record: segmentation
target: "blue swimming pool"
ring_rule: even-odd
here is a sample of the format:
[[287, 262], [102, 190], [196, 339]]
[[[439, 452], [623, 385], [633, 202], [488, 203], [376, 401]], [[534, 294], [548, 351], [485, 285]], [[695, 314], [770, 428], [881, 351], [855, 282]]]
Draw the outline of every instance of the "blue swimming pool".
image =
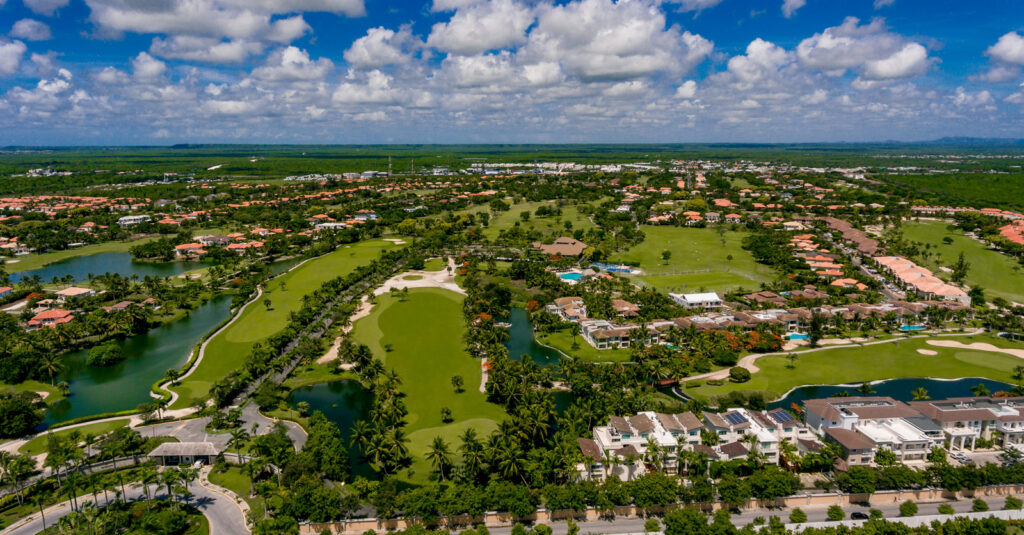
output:
[[593, 263], [594, 266], [606, 271], [610, 272], [625, 273], [631, 273], [631, 267], [624, 265], [619, 265], [603, 263]]
[[920, 325], [904, 325], [899, 328], [899, 330], [904, 332], [913, 331], [917, 331], [926, 329], [926, 326]]
[[567, 281], [579, 281], [582, 277], [582, 273], [563, 273], [558, 275], [560, 278]]
[[810, 335], [798, 333], [791, 333], [787, 335], [787, 338], [791, 340], [801, 340], [808, 339]]

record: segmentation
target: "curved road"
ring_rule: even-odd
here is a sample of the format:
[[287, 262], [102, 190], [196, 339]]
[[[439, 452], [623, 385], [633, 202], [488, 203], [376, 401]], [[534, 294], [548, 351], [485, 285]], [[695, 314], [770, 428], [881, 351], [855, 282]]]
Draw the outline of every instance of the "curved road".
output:
[[[197, 481], [188, 487], [192, 494], [189, 503], [197, 507], [209, 521], [211, 535], [245, 535], [250, 533], [241, 509], [233, 500], [220, 492], [208, 487], [209, 483]], [[0, 535], [33, 535], [43, 530], [43, 520], [37, 512], [4, 530]], [[65, 502], [44, 510], [46, 526], [52, 526], [61, 518], [68, 515], [71, 511], [70, 502]], [[130, 502], [146, 498], [142, 486], [136, 485], [126, 488], [126, 497]], [[103, 506], [108, 504], [101, 493], [97, 498], [96, 505]], [[166, 500], [166, 492], [157, 489], [154, 497]], [[91, 500], [91, 495], [78, 500], [80, 505]], [[108, 495], [112, 499], [113, 493]]]

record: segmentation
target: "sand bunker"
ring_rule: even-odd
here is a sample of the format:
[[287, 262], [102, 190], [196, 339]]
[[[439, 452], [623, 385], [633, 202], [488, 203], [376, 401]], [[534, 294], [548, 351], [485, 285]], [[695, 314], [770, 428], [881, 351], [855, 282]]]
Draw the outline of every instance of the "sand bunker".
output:
[[933, 350], [923, 349], [916, 349], [917, 353], [924, 355], [930, 356], [934, 356], [938, 354], [938, 352]]
[[986, 351], [1007, 354], [1019, 358], [1024, 359], [1024, 349], [1012, 349], [1000, 348], [991, 344], [978, 342], [970, 344], [965, 344], [960, 342], [945, 340], [939, 341], [929, 340], [926, 344], [941, 347]]

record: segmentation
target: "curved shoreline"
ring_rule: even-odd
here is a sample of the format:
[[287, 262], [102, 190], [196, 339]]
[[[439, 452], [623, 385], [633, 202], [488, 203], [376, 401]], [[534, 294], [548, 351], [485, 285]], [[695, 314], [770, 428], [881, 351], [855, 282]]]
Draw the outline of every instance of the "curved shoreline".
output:
[[876, 385], [899, 380], [926, 380], [942, 382], [953, 382], [968, 379], [972, 379], [985, 380], [1009, 384], [999, 380], [987, 377], [975, 376], [963, 376], [965, 377], [951, 378], [921, 377], [899, 377], [854, 383], [824, 384], [808, 384], [796, 386], [792, 388], [781, 396], [768, 402], [773, 403], [783, 400], [797, 390], [809, 387], [845, 387], [856, 388], [866, 383], [870, 385]]

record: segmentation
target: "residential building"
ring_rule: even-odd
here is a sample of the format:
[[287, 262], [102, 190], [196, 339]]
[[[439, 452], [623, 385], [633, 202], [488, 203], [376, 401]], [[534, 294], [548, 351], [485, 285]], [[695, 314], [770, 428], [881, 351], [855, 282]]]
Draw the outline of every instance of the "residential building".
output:
[[58, 296], [58, 301], [62, 302], [94, 296], [96, 295], [95, 290], [89, 288], [73, 287], [69, 287], [58, 291], [54, 293]]
[[136, 215], [132, 216], [124, 216], [118, 219], [118, 225], [123, 226], [121, 227], [133, 226], [151, 221], [151, 217], [147, 215]]
[[938, 424], [941, 428], [944, 440], [948, 441], [952, 450], [974, 449], [979, 438], [992, 439], [1001, 436], [1001, 446], [1008, 447], [1024, 443], [1024, 398], [1019, 397], [1007, 398], [971, 397], [911, 402], [911, 406]]
[[556, 315], [564, 321], [578, 322], [587, 318], [587, 309], [581, 297], [561, 297], [554, 300], [553, 304], [549, 304], [546, 308], [547, 312]]
[[73, 318], [73, 312], [62, 309], [50, 309], [39, 313], [32, 317], [28, 323], [28, 328], [32, 330], [44, 327], [48, 327], [52, 328], [58, 325], [70, 322]]
[[699, 308], [708, 309], [715, 309], [722, 308], [723, 302], [717, 293], [712, 292], [700, 293], [686, 294], [672, 293], [668, 294], [673, 301], [683, 307], [689, 309], [695, 309]]
[[579, 256], [586, 249], [587, 245], [579, 240], [567, 237], [559, 237], [551, 244], [543, 244], [539, 242], [534, 242], [533, 247], [548, 255], [555, 256]]

